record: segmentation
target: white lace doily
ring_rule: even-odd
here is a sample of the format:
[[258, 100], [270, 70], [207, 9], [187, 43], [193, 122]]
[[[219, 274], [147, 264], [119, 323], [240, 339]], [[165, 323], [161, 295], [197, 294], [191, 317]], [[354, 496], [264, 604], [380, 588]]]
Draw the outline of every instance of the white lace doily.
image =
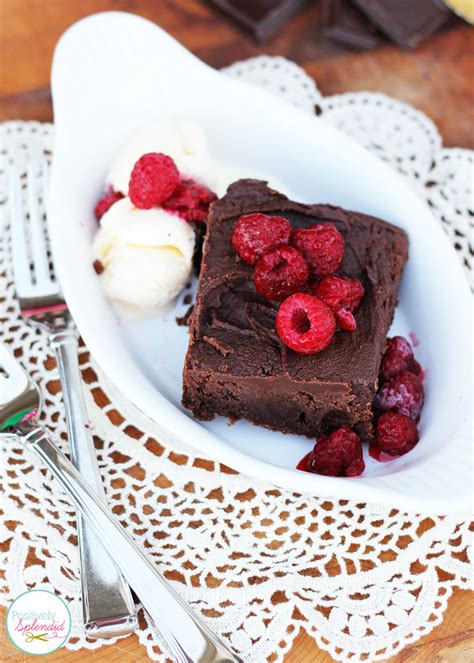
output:
[[[134, 537], [196, 611], [249, 663], [281, 662], [302, 627], [336, 660], [371, 661], [387, 658], [430, 631], [441, 620], [453, 587], [471, 587], [469, 522], [463, 517], [422, 517], [346, 501], [332, 502], [287, 492], [228, 470], [175, 440], [154, 439], [154, 425], [122, 397], [82, 348], [81, 359], [87, 399], [102, 476], [110, 505]], [[437, 129], [426, 116], [406, 105], [380, 94], [361, 93], [322, 98], [313, 82], [299, 67], [281, 58], [260, 57], [229, 67], [226, 72], [264, 87], [341, 128], [399, 170], [428, 203], [449, 234], [468, 272], [473, 250], [468, 244], [472, 196], [472, 151], [443, 148]], [[4, 517], [1, 524], [1, 601], [4, 605], [29, 588], [47, 588], [67, 599], [73, 615], [72, 635], [65, 646], [70, 649], [102, 647], [106, 642], [86, 640], [82, 632], [78, 559], [74, 510], [51, 476], [12, 438], [1, 438]], [[51, 155], [53, 148], [53, 126], [34, 122], [8, 122], [1, 125], [0, 209], [2, 216], [0, 246], [2, 338], [40, 382], [45, 396], [44, 422], [66, 450], [66, 431], [56, 369], [42, 332], [26, 326], [20, 318], [12, 284], [6, 209], [6, 176], [10, 163], [22, 170], [28, 161]], [[139, 637], [151, 660], [168, 661], [159, 635], [142, 615]]]

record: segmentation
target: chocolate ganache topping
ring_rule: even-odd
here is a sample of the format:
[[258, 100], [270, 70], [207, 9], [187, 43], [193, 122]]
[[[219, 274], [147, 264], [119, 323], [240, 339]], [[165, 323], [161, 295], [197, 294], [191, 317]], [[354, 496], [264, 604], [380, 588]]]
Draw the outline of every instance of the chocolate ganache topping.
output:
[[[407, 256], [408, 240], [404, 231], [379, 219], [328, 205], [306, 205], [294, 202], [257, 180], [240, 180], [230, 186], [225, 196], [211, 205], [196, 303], [190, 325], [190, 342], [184, 370], [183, 403], [197, 418], [210, 419], [217, 413], [233, 419], [243, 417], [269, 428], [313, 437], [338, 425], [346, 424], [353, 427], [365, 439], [370, 440], [373, 434], [371, 402], [377, 387], [377, 375], [397, 300], [398, 285]], [[357, 314], [357, 329], [352, 333], [337, 331], [330, 345], [315, 355], [299, 355], [282, 344], [275, 331], [275, 319], [279, 304], [260, 296], [253, 285], [251, 267], [237, 256], [231, 244], [232, 231], [240, 215], [253, 212], [277, 214], [288, 219], [294, 229], [321, 223], [333, 223], [343, 236], [346, 246], [340, 273], [361, 280], [366, 293]]]

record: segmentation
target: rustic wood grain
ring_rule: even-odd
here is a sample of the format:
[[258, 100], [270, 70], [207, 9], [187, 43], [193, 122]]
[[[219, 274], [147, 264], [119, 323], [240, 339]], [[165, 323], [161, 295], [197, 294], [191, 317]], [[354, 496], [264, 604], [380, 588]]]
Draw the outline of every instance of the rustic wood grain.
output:
[[[388, 44], [373, 52], [361, 53], [342, 48], [321, 35], [321, 2], [314, 0], [309, 7], [293, 19], [278, 37], [265, 46], [258, 46], [246, 35], [204, 1], [192, 0], [19, 0], [0, 0], [0, 120], [21, 118], [48, 121], [52, 119], [49, 74], [54, 45], [63, 31], [80, 18], [99, 11], [114, 9], [134, 12], [155, 21], [211, 66], [220, 67], [241, 59], [265, 53], [285, 56], [299, 63], [316, 79], [323, 95], [363, 90], [384, 92], [418, 107], [435, 120], [447, 146], [474, 147], [472, 83], [474, 32], [459, 21], [414, 53], [406, 53]], [[443, 622], [429, 634], [391, 659], [391, 663], [469, 663], [474, 660], [474, 596], [472, 592], [455, 590], [450, 600]], [[149, 660], [135, 635], [93, 652], [86, 650], [72, 652], [62, 649], [48, 656], [48, 660], [69, 663], [112, 661], [119, 663], [129, 663]], [[316, 646], [313, 639], [302, 631], [285, 659], [287, 663], [330, 663], [331, 657]], [[6, 637], [2, 609], [0, 660], [19, 663], [31, 658], [16, 649]]]
[[388, 43], [375, 51], [364, 53], [342, 48], [321, 35], [321, 0], [315, 0], [289, 23], [283, 32], [266, 45], [260, 46], [205, 1], [193, 0], [83, 0], [76, 2], [65, 0], [0, 0], [0, 119], [17, 118], [51, 120], [52, 115], [49, 91], [49, 71], [54, 45], [63, 31], [78, 19], [95, 12], [113, 9], [131, 11], [155, 21], [206, 62], [217, 68], [262, 53], [286, 56], [296, 61], [315, 77], [323, 94], [362, 90], [379, 91], [394, 96], [419, 108], [432, 117], [439, 127], [447, 146], [474, 147], [472, 124], [474, 119], [472, 82], [474, 31], [459, 20], [415, 52], [404, 52]]

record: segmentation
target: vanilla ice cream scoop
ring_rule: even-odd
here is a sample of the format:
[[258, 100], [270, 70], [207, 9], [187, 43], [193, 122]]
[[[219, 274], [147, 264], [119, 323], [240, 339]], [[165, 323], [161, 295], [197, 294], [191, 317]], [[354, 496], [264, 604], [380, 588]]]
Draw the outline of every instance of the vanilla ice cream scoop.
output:
[[128, 190], [130, 175], [136, 161], [144, 154], [152, 152], [164, 153], [172, 158], [181, 174], [185, 177], [193, 178], [212, 189], [214, 184], [215, 172], [209, 153], [205, 134], [201, 127], [189, 121], [163, 120], [146, 126], [125, 145], [114, 160], [106, 178], [106, 183], [112, 185], [115, 190], [128, 196]]
[[184, 286], [191, 273], [195, 239], [194, 231], [188, 223], [179, 217], [160, 208], [145, 210], [135, 208], [127, 196], [113, 205], [104, 215], [101, 220], [101, 226], [94, 239], [93, 246], [94, 257], [99, 260], [104, 269], [100, 276], [105, 293], [112, 299], [135, 309], [134, 315], [144, 316], [165, 309], [173, 301]]

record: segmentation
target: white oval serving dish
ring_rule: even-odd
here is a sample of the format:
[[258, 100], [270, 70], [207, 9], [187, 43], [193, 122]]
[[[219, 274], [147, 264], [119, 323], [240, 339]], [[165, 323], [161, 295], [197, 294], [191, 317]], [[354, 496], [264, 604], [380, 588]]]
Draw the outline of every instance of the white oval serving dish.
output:
[[[49, 204], [50, 228], [57, 267], [64, 294], [86, 344], [102, 369], [133, 403], [156, 422], [158, 436], [166, 431], [209, 456], [247, 474], [299, 492], [371, 502], [419, 512], [443, 513], [469, 510], [472, 494], [472, 459], [470, 417], [470, 293], [457, 257], [444, 233], [425, 205], [394, 172], [356, 143], [323, 122], [256, 88], [232, 79], [203, 64], [160, 28], [132, 14], [109, 12], [88, 17], [72, 26], [59, 40], [53, 61], [52, 82], [56, 135]], [[400, 301], [391, 332], [416, 335], [420, 342], [416, 355], [426, 370], [426, 401], [420, 424], [421, 441], [410, 454], [387, 463], [378, 463], [366, 456], [366, 473], [358, 479], [329, 478], [296, 471], [297, 461], [313, 446], [310, 440], [267, 431], [242, 421], [230, 427], [222, 418], [202, 425], [181, 407], [181, 372], [187, 344], [187, 329], [175, 325], [176, 310], [165, 317], [125, 323], [118, 320], [102, 291], [92, 267], [91, 241], [97, 226], [92, 210], [101, 192], [109, 163], [123, 143], [147, 122], [164, 117], [192, 119], [201, 125], [207, 134], [212, 154], [223, 162], [243, 170], [268, 172], [284, 184], [293, 197], [304, 202], [332, 203], [381, 217], [406, 229], [410, 239], [410, 254], [400, 290]]]

